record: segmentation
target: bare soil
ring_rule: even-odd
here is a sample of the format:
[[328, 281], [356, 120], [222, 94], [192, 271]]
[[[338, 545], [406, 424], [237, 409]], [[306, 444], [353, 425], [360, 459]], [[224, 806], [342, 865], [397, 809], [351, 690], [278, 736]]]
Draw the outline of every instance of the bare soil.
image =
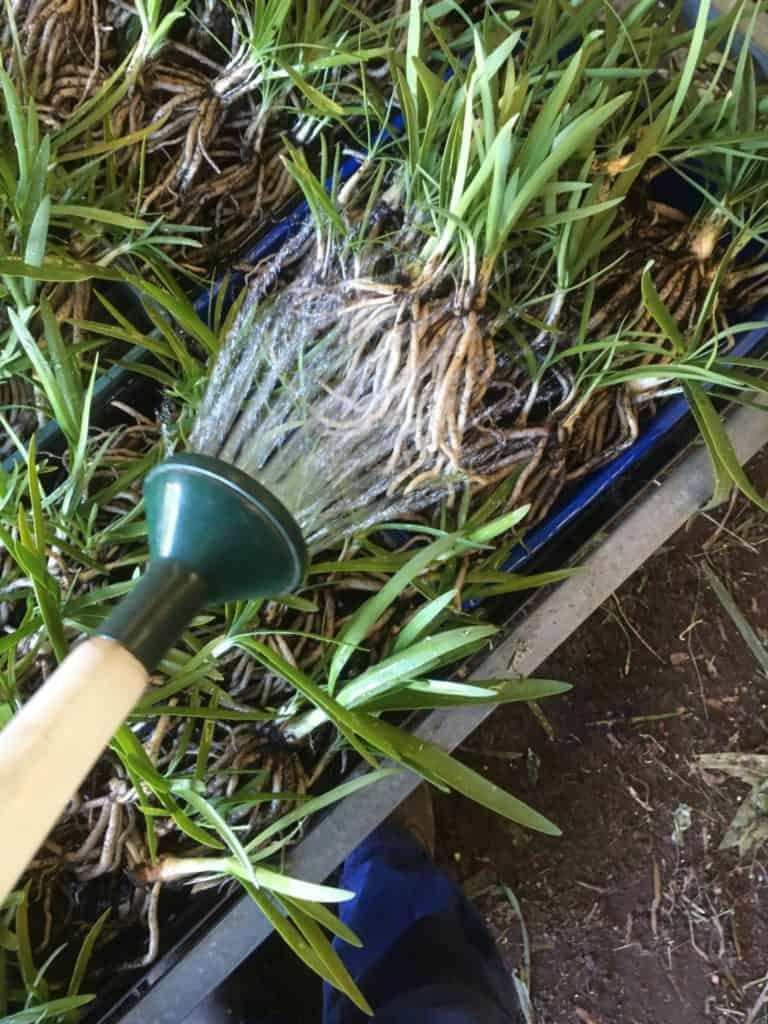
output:
[[[524, 937], [513, 899], [518, 899], [530, 945], [532, 1017], [538, 1024], [765, 1024], [768, 1020], [768, 850], [743, 860], [718, 846], [748, 787], [697, 767], [700, 752], [768, 752], [768, 680], [710, 588], [701, 570], [708, 561], [758, 634], [768, 639], [768, 594], [763, 582], [768, 561], [768, 517], [739, 498], [731, 508], [700, 516], [640, 570], [536, 674], [573, 683], [570, 694], [543, 702], [544, 723], [525, 706], [512, 705], [497, 711], [461, 750], [466, 761], [552, 818], [564, 832], [560, 840], [527, 833], [458, 797], [436, 799], [440, 864], [475, 898], [495, 935], [510, 970], [524, 971]], [[750, 470], [764, 494], [768, 485], [768, 454], [762, 453]]]

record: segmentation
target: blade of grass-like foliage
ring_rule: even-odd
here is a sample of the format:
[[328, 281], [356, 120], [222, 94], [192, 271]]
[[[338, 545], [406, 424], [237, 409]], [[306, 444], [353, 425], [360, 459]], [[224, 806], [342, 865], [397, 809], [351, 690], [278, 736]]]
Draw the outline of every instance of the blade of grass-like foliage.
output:
[[276, 906], [271, 897], [248, 883], [243, 883], [245, 889], [273, 927], [287, 945], [310, 969], [321, 977], [326, 978], [326, 972], [323, 964], [310, 944], [293, 922], [285, 917]]
[[[710, 6], [709, 0], [701, 4], [691, 38], [691, 48], [680, 76], [680, 88], [685, 87], [694, 102], [686, 117], [677, 116], [672, 124], [674, 136], [682, 134], [697, 123], [710, 107], [717, 94], [724, 73], [733, 69], [732, 55], [737, 37], [741, 36], [740, 23], [747, 7], [745, 0], [733, 4], [731, 10], [712, 24], [708, 18], [701, 33], [699, 22], [702, 12], [701, 8]], [[707, 88], [700, 90], [691, 89], [691, 79], [684, 85], [685, 74], [693, 65], [692, 81], [706, 59], [707, 63]], [[738, 101], [741, 83], [735, 74], [730, 81], [731, 97]], [[721, 109], [715, 122], [715, 130], [719, 129], [726, 110]], [[738, 44], [749, 51], [750, 44], [748, 36]], [[673, 107], [680, 93], [679, 89], [673, 101]]]
[[381, 720], [375, 720], [375, 732], [387, 739], [389, 746], [398, 751], [398, 760], [415, 771], [435, 776], [448, 786], [498, 814], [528, 828], [554, 836], [561, 835], [560, 830], [546, 818], [522, 802], [471, 769], [432, 743]]
[[[264, 772], [258, 772], [255, 776], [234, 791], [231, 798], [217, 800], [218, 810], [223, 814], [228, 814], [248, 808], [252, 809], [266, 803], [282, 802], [291, 803], [304, 803], [308, 798], [305, 794], [301, 794], [291, 791], [260, 791], [268, 781]], [[290, 841], [289, 837], [273, 849], [260, 850], [250, 858], [254, 861], [270, 858]], [[205, 774], [210, 775], [210, 771]]]
[[[204, 777], [208, 764], [215, 731], [215, 721], [212, 719], [207, 719], [203, 721], [198, 740], [198, 748], [194, 776], [195, 780], [199, 780]], [[218, 693], [213, 691], [210, 698], [210, 707], [215, 709], [219, 702]]]
[[343, 119], [346, 114], [345, 108], [318, 89], [314, 87], [294, 69], [286, 66], [285, 70], [296, 88], [300, 91], [321, 116], [336, 119]]
[[130, 716], [131, 720], [142, 721], [149, 717], [164, 716], [184, 718], [234, 722], [254, 722], [273, 721], [276, 717], [274, 712], [266, 711], [239, 711], [218, 705], [214, 708], [202, 707], [187, 707], [169, 704], [167, 705], [154, 705]]
[[[54, 315], [47, 296], [41, 295], [39, 305], [39, 310], [45, 332], [45, 339], [50, 355], [50, 372], [56, 384], [54, 389], [58, 407], [66, 408], [66, 419], [63, 423], [57, 419], [69, 442], [71, 449], [75, 446], [79, 436], [85, 398], [81, 374], [71, 345], [66, 345], [62, 337], [59, 325]], [[46, 395], [53, 406], [53, 401], [46, 391]]]
[[[462, 226], [469, 230], [463, 219], [471, 214], [471, 206], [479, 197], [484, 195], [489, 181], [491, 181], [491, 194], [497, 196], [496, 205], [502, 209], [508, 196], [503, 190], [504, 184], [509, 192], [510, 182], [516, 189], [520, 171], [515, 170], [509, 182], [511, 139], [517, 120], [516, 116], [502, 126], [488, 150], [478, 169], [464, 189], [460, 192], [454, 187], [453, 209], [447, 211], [449, 220], [434, 254], [439, 255], [446, 251], [458, 228]], [[486, 216], [486, 227], [489, 233], [484, 243], [487, 249], [492, 249], [496, 242], [499, 229], [499, 224]], [[465, 126], [465, 136], [470, 131]]]
[[768, 650], [759, 638], [753, 627], [742, 613], [732, 596], [720, 579], [710, 566], [704, 561], [703, 570], [705, 575], [717, 598], [729, 616], [747, 646], [762, 669], [763, 673], [768, 677]]
[[138, 806], [144, 821], [147, 853], [149, 863], [155, 863], [158, 857], [157, 840], [157, 835], [155, 827], [155, 818], [156, 808], [152, 805], [143, 785], [141, 777], [128, 758], [120, 757], [128, 777], [138, 796]]
[[126, 339], [131, 344], [138, 344], [157, 355], [176, 370], [176, 364], [180, 367], [182, 379], [199, 379], [202, 373], [202, 368], [173, 326], [152, 303], [142, 300], [142, 307], [151, 321], [160, 337], [149, 335], [141, 335], [138, 341]]
[[34, 436], [30, 441], [27, 478], [32, 520], [32, 530], [29, 529], [24, 509], [19, 506], [17, 522], [19, 539], [16, 543], [0, 528], [0, 537], [9, 553], [30, 579], [35, 595], [38, 608], [56, 659], [60, 664], [67, 655], [67, 646], [61, 610], [61, 597], [58, 585], [49, 573], [46, 561], [46, 528], [42, 508], [42, 500], [35, 458]]
[[[17, 209], [17, 223], [22, 240], [28, 235], [40, 204], [44, 199], [49, 177], [49, 165], [51, 161], [50, 137], [46, 136], [37, 144], [28, 143], [30, 150], [34, 154], [26, 188], [17, 190], [16, 197]], [[27, 134], [31, 136], [37, 125], [37, 116], [32, 102], [28, 110], [27, 123], [30, 130]]]
[[103, 123], [104, 119], [124, 97], [132, 85], [124, 73], [128, 62], [126, 58], [103, 83], [95, 93], [78, 106], [66, 123], [54, 136], [54, 142], [57, 149], [61, 149], [79, 136], [84, 134], [94, 125]]
[[414, 554], [404, 566], [397, 571], [385, 585], [356, 611], [337, 638], [342, 645], [335, 651], [328, 673], [328, 687], [331, 694], [335, 691], [339, 678], [353, 652], [363, 641], [383, 613], [400, 595], [405, 588], [434, 562], [459, 550], [471, 548], [470, 540], [462, 535], [445, 535]]
[[651, 261], [643, 270], [641, 282], [641, 289], [644, 305], [672, 345], [676, 355], [682, 355], [686, 349], [686, 345], [674, 318], [661, 299], [653, 283], [650, 272], [653, 265]]
[[[50, 197], [45, 196], [38, 205], [28, 232], [23, 255], [25, 263], [31, 266], [41, 266], [45, 255], [51, 211], [51, 204]], [[32, 302], [38, 284], [32, 278], [27, 278], [24, 282], [25, 295], [27, 302]]]
[[369, 701], [406, 686], [413, 679], [448, 661], [454, 661], [475, 650], [498, 631], [494, 626], [472, 626], [449, 630], [413, 643], [409, 648], [399, 651], [384, 659], [358, 676], [340, 691], [338, 699], [345, 707], [353, 709], [364, 708]]
[[413, 96], [407, 84], [406, 77], [399, 67], [393, 65], [392, 72], [396, 92], [400, 106], [407, 141], [406, 152], [406, 165], [409, 171], [409, 182], [415, 178], [418, 168], [417, 159], [420, 147], [417, 114]]
[[486, 211], [485, 224], [485, 236], [487, 240], [492, 242], [497, 226], [501, 223], [506, 186], [513, 155], [514, 148], [512, 140], [512, 132], [516, 122], [516, 117], [511, 116], [502, 130], [498, 135], [491, 149], [495, 148], [492, 173], [490, 193]]
[[29, 883], [23, 891], [23, 898], [17, 903], [15, 916], [17, 945], [16, 954], [17, 961], [20, 967], [26, 991], [27, 1003], [34, 999], [44, 1001], [49, 999], [49, 986], [45, 978], [49, 968], [65, 947], [61, 945], [51, 953], [39, 969], [35, 970], [30, 936], [28, 917], [29, 901], [28, 903]]
[[505, 242], [517, 221], [541, 189], [575, 153], [584, 148], [592, 148], [590, 143], [602, 126], [614, 116], [626, 102], [630, 94], [622, 93], [595, 110], [583, 113], [573, 121], [554, 143], [552, 151], [536, 168], [521, 187], [509, 185], [507, 191], [503, 222], [497, 233], [497, 250]]
[[518, 222], [518, 230], [536, 230], [568, 224], [593, 217], [617, 207], [623, 202], [622, 198], [618, 197], [589, 205], [577, 206], [571, 209], [559, 211], [555, 213], [538, 216], [524, 217]]
[[[88, 462], [88, 448], [91, 408], [99, 366], [98, 354], [94, 360], [87, 387], [80, 401], [79, 414], [79, 432], [74, 444], [70, 446], [71, 463], [69, 475], [64, 487], [65, 496], [62, 502], [62, 511], [66, 516], [79, 503], [85, 490], [88, 477], [98, 463], [97, 458], [89, 469]], [[81, 389], [81, 381], [77, 380], [77, 387]], [[108, 442], [104, 442], [104, 450]]]
[[378, 762], [356, 737], [357, 732], [355, 714], [347, 710], [305, 674], [278, 655], [269, 647], [256, 641], [240, 639], [238, 645], [251, 652], [258, 660], [290, 682], [299, 692], [319, 710], [324, 718], [332, 722], [337, 730], [358, 753], [374, 768], [378, 768]]
[[30, 934], [28, 913], [29, 901], [29, 882], [21, 892], [21, 898], [18, 902], [15, 911], [16, 958], [26, 991], [37, 1000], [45, 1001], [48, 997], [48, 988], [44, 980], [38, 980], [38, 973], [34, 963]]
[[[552, 835], [560, 835], [558, 828], [527, 805], [482, 777], [433, 744], [394, 726], [365, 712], [347, 712], [346, 725], [374, 749], [381, 751], [385, 756], [417, 773], [440, 788], [452, 788], [501, 815], [526, 827]], [[321, 722], [311, 714], [298, 720], [296, 724], [286, 730], [286, 734], [296, 739], [306, 735]]]
[[445, 79], [436, 74], [418, 57], [412, 57], [412, 64], [416, 71], [418, 83], [426, 98], [428, 109], [428, 120], [440, 103], [445, 84]]
[[468, 538], [473, 544], [480, 545], [489, 543], [502, 534], [512, 530], [524, 520], [530, 509], [530, 505], [524, 505], [511, 511], [484, 524], [470, 529], [468, 533]]
[[[142, 332], [138, 330], [134, 323], [121, 312], [108, 298], [100, 289], [94, 287], [94, 292], [95, 296], [106, 311], [124, 331], [127, 337], [136, 339], [134, 343], [138, 343], [143, 336]], [[104, 324], [102, 325], [100, 321], [88, 322], [90, 329], [96, 331], [113, 328], [111, 324]]]
[[178, 651], [172, 650], [163, 661], [172, 678], [165, 685], [150, 689], [139, 702], [135, 709], [136, 714], [150, 710], [154, 705], [167, 700], [176, 694], [204, 680], [210, 679], [214, 670], [211, 663], [214, 652], [222, 646], [222, 637], [214, 637], [190, 656], [184, 656], [185, 660], [180, 664], [178, 660]]
[[127, 273], [122, 273], [120, 278], [133, 286], [139, 295], [150, 298], [169, 313], [188, 334], [200, 343], [204, 350], [212, 356], [217, 352], [219, 345], [217, 337], [198, 316], [191, 302], [181, 294], [172, 294], [169, 290]]
[[[107, 908], [89, 929], [81, 945], [69, 983], [67, 993], [68, 998], [77, 997], [92, 957], [93, 952], [102, 930], [111, 912], [111, 908]], [[67, 1018], [68, 1022], [74, 1023], [77, 1014], [72, 1013]]]
[[341, 784], [335, 787], [327, 793], [314, 797], [303, 803], [301, 807], [280, 817], [265, 828], [245, 846], [248, 851], [252, 851], [260, 847], [281, 832], [302, 822], [309, 816], [317, 813], [355, 793], [387, 777], [397, 774], [398, 770], [391, 768], [380, 768], [366, 773]]
[[733, 400], [744, 402], [744, 392], [752, 391], [765, 394], [768, 389], [768, 382], [736, 371], [728, 367], [719, 359], [711, 367], [695, 362], [665, 362], [643, 365], [641, 375], [636, 366], [630, 366], [623, 370], [607, 371], [602, 381], [602, 387], [634, 381], [640, 376], [654, 378], [680, 385], [687, 382], [701, 385], [706, 388], [719, 387], [723, 388]]
[[285, 907], [295, 907], [299, 909], [322, 925], [325, 929], [355, 948], [362, 948], [363, 944], [355, 932], [351, 929], [326, 907], [320, 903], [290, 898], [283, 895], [281, 901]]
[[[331, 886], [304, 881], [267, 868], [256, 865], [250, 868], [255, 876], [258, 886], [292, 898], [336, 903], [345, 902], [353, 898], [355, 894], [350, 891]], [[239, 864], [233, 870], [239, 878], [243, 867]]]
[[22, 193], [27, 186], [31, 160], [31, 155], [28, 148], [27, 128], [26, 121], [16, 90], [9, 76], [4, 69], [0, 66], [0, 86], [2, 90], [5, 103], [5, 111], [9, 121], [17, 158], [18, 170], [18, 191]]
[[585, 62], [587, 46], [586, 42], [570, 60], [564, 72], [549, 93], [531, 129], [527, 135], [517, 161], [523, 173], [528, 175], [548, 157], [552, 143], [552, 139], [556, 134], [561, 113], [573, 90]]
[[527, 576], [504, 571], [485, 569], [481, 566], [478, 570], [468, 572], [462, 593], [466, 602], [547, 586], [569, 578], [584, 571], [578, 567]]
[[234, 831], [211, 803], [195, 789], [195, 784], [191, 781], [185, 779], [183, 783], [172, 784], [172, 791], [182, 797], [218, 834], [237, 860], [239, 867], [247, 881], [254, 885], [259, 885], [257, 878], [247, 853]]
[[373, 1010], [351, 977], [345, 965], [315, 920], [295, 902], [282, 902], [286, 911], [311, 946], [325, 970], [327, 977], [331, 979], [336, 988], [345, 993], [355, 1006], [369, 1016], [373, 1017]]
[[392, 649], [393, 654], [400, 652], [421, 638], [432, 625], [437, 623], [444, 610], [452, 603], [457, 593], [456, 589], [451, 589], [429, 602], [417, 611], [406, 624], [398, 635]]
[[714, 507], [726, 499], [734, 485], [762, 510], [768, 511], [768, 502], [763, 498], [752, 484], [741, 465], [721, 419], [703, 388], [692, 382], [688, 382], [683, 386], [697, 424], [708, 449], [712, 461], [716, 486], [712, 500], [707, 507]]
[[422, 38], [422, 3], [418, 0], [410, 0], [407, 28], [405, 61], [406, 69], [406, 80], [408, 91], [418, 110], [419, 88], [418, 70], [414, 60], [421, 58]]
[[29, 278], [36, 281], [56, 283], [73, 283], [95, 279], [118, 281], [122, 280], [121, 273], [111, 268], [81, 260], [67, 260], [52, 258], [44, 260], [40, 266], [33, 266], [16, 257], [0, 257], [0, 274], [12, 277]]
[[[159, 0], [135, 0], [135, 8], [141, 22], [142, 30], [142, 37], [137, 48], [140, 52], [142, 60], [156, 55], [162, 47], [168, 36], [173, 25], [184, 16], [191, 0], [174, 0], [169, 8]], [[138, 73], [141, 64], [135, 67]]]
[[[459, 135], [455, 160], [452, 170], [451, 192], [447, 210], [448, 214], [453, 214], [454, 221], [461, 216], [461, 205], [467, 183], [467, 176], [469, 172], [472, 153], [474, 112], [473, 107], [474, 91], [480, 76], [474, 73], [466, 84], [465, 89], [466, 94], [464, 104], [463, 125], [457, 120], [456, 124]], [[450, 221], [446, 226], [446, 231], [455, 230]], [[445, 246], [441, 244], [438, 248], [438, 252], [444, 251]], [[490, 175], [491, 163], [485, 176]]]
[[395, 711], [413, 711], [474, 705], [497, 704], [534, 701], [549, 696], [562, 694], [572, 688], [569, 684], [551, 680], [522, 679], [495, 681], [475, 681], [474, 685], [440, 682], [436, 685], [434, 680], [416, 681], [406, 689], [377, 699], [366, 705], [366, 711], [373, 714]]
[[[412, 556], [412, 551], [399, 553], [390, 553], [369, 557], [364, 556], [345, 559], [324, 561], [320, 560], [313, 561], [308, 569], [308, 576], [326, 576], [330, 574], [349, 574], [354, 575], [361, 572], [380, 573], [391, 575], [393, 571], [408, 562]], [[434, 535], [442, 536], [442, 530], [433, 530]]]
[[331, 224], [338, 234], [343, 234], [346, 229], [336, 206], [329, 195], [322, 178], [318, 179], [311, 171], [304, 151], [288, 146], [286, 155], [282, 158], [285, 167], [301, 189], [310, 208], [316, 224], [321, 227], [326, 224]]
[[77, 437], [78, 425], [69, 408], [60, 382], [26, 325], [25, 318], [8, 306], [7, 313], [9, 318], [24, 351], [31, 365], [51, 407], [54, 417], [68, 438]]
[[172, 796], [171, 783], [157, 772], [140, 742], [126, 726], [122, 726], [116, 733], [111, 745], [128, 769], [129, 766], [133, 778], [140, 780], [139, 790], [142, 784], [150, 789], [156, 798], [181, 831], [197, 842], [216, 849], [223, 849], [225, 844], [209, 831], [198, 826], [188, 815], [183, 812]]
[[35, 1005], [2, 1017], [2, 1024], [41, 1024], [45, 1021], [53, 1021], [60, 1020], [62, 1016], [82, 1008], [94, 1000], [95, 995], [84, 995], [80, 996], [64, 997]]
[[62, 203], [54, 203], [49, 210], [52, 217], [62, 217], [66, 219], [74, 218], [101, 223], [130, 230], [145, 230], [151, 226], [147, 221], [115, 211], [92, 206]]

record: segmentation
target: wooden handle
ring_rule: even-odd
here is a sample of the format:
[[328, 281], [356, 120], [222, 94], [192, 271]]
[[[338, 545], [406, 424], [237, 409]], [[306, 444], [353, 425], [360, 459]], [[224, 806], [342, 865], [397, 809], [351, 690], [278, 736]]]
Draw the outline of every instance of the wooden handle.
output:
[[56, 822], [73, 794], [143, 692], [149, 675], [141, 663], [116, 641], [105, 638], [91, 638], [78, 645], [46, 682], [0, 732], [0, 902], [4, 901]]

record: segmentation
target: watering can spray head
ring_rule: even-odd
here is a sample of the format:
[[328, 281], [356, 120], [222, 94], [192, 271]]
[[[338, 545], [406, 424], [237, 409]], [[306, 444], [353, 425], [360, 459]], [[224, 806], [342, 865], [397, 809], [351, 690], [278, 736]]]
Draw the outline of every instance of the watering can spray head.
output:
[[298, 524], [279, 500], [250, 476], [226, 462], [210, 456], [190, 453], [169, 457], [149, 473], [143, 485], [150, 545], [150, 564], [139, 582], [102, 625], [98, 634], [118, 641], [151, 671], [201, 608], [232, 600], [276, 596], [290, 592], [300, 584], [306, 571], [308, 552]]
[[302, 533], [290, 513], [274, 495], [242, 471], [218, 459], [195, 453], [170, 457], [148, 474], [144, 486], [151, 555], [148, 569], [95, 635], [75, 646], [69, 655], [0, 733], [0, 826], [6, 839], [0, 861], [0, 902], [4, 901], [67, 804], [113, 736], [142, 697], [151, 672], [194, 616], [205, 606], [230, 600], [277, 596], [295, 588], [304, 577], [308, 554]]

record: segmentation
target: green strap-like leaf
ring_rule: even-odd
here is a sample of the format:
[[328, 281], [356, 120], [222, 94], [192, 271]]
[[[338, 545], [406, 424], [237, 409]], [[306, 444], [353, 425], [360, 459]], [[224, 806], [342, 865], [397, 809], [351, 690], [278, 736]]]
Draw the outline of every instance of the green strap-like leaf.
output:
[[44, 260], [40, 266], [33, 266], [20, 259], [14, 257], [0, 258], [0, 274], [12, 277], [29, 278], [38, 281], [62, 283], [72, 283], [96, 279], [116, 281], [121, 280], [121, 274], [113, 269], [84, 261], [53, 259]]
[[20, 192], [27, 186], [30, 163], [30, 155], [28, 149], [26, 124], [21, 104], [12, 81], [4, 69], [0, 66], [0, 87], [3, 93], [5, 104], [5, 109], [10, 125], [17, 156], [18, 168], [19, 188]]
[[741, 465], [721, 419], [708, 396], [698, 384], [686, 383], [684, 389], [698, 426], [709, 451], [715, 476], [715, 493], [709, 507], [719, 504], [727, 498], [733, 484], [761, 510], [768, 511], [768, 501], [764, 499], [750, 481]]
[[359, 937], [327, 907], [320, 903], [282, 897], [281, 902], [286, 906], [292, 906], [300, 908], [303, 912], [311, 917], [319, 923], [327, 930], [355, 948], [362, 948], [363, 944]]
[[[89, 929], [81, 945], [70, 980], [67, 992], [68, 997], [74, 997], [78, 995], [96, 944], [103, 928], [111, 912], [111, 908], [107, 908]], [[76, 1020], [76, 1015], [72, 1014], [68, 1019], [72, 1021]]]
[[246, 845], [246, 850], [251, 851], [260, 847], [277, 834], [301, 822], [306, 818], [367, 787], [397, 773], [398, 769], [388, 768], [372, 770], [339, 785], [328, 792], [306, 801], [298, 808], [282, 816], [268, 826]]
[[675, 354], [683, 355], [687, 347], [676, 321], [661, 299], [653, 283], [650, 273], [652, 262], [645, 266], [642, 274], [641, 287], [643, 301], [647, 309], [673, 347]]
[[356, 737], [358, 731], [354, 712], [349, 711], [296, 667], [292, 665], [266, 645], [255, 641], [242, 639], [237, 641], [237, 645], [250, 652], [263, 664], [270, 668], [293, 685], [296, 689], [322, 713], [324, 720], [330, 721], [351, 746], [374, 768], [378, 768], [378, 762]]
[[397, 653], [407, 648], [422, 637], [425, 632], [433, 625], [437, 623], [443, 611], [452, 603], [457, 592], [454, 588], [440, 595], [423, 606], [412, 616], [397, 636], [392, 652]]
[[255, 885], [259, 884], [256, 874], [245, 849], [234, 831], [223, 817], [209, 801], [196, 791], [193, 784], [188, 784], [183, 787], [174, 789], [193, 809], [213, 827], [231, 851], [246, 879]]
[[400, 651], [384, 659], [361, 674], [343, 688], [339, 695], [339, 700], [347, 708], [364, 708], [369, 700], [374, 700], [393, 690], [407, 686], [409, 681], [449, 661], [455, 661], [464, 654], [473, 651], [497, 632], [496, 626], [472, 626], [448, 630], [416, 642], [406, 650]]
[[398, 751], [400, 761], [415, 771], [436, 776], [448, 786], [498, 814], [528, 828], [554, 836], [561, 835], [560, 829], [545, 817], [448, 754], [432, 743], [383, 721], [375, 720], [376, 732], [386, 738], [390, 746]]
[[285, 909], [311, 946], [334, 986], [341, 991], [365, 1014], [373, 1017], [373, 1010], [355, 983], [341, 959], [313, 917], [295, 902], [283, 902]]
[[[309, 882], [288, 876], [281, 872], [259, 866], [252, 866], [251, 869], [259, 886], [293, 898], [335, 903], [348, 901], [356, 895], [351, 891], [316, 883]], [[238, 872], [242, 867], [238, 864]]]
[[[157, 772], [137, 737], [125, 726], [121, 726], [112, 741], [112, 747], [132, 774], [132, 778], [136, 778], [150, 788], [159, 802], [181, 831], [197, 842], [215, 849], [223, 849], [226, 845], [216, 838], [211, 832], [200, 827], [181, 809], [171, 795], [169, 782]], [[137, 791], [143, 791], [140, 784]]]
[[428, 680], [411, 684], [406, 688], [395, 693], [383, 696], [365, 707], [370, 714], [398, 711], [413, 711], [477, 705], [491, 705], [525, 701], [533, 701], [566, 692], [572, 688], [569, 684], [552, 680], [523, 679], [499, 682], [489, 681], [485, 683], [477, 680], [476, 685], [448, 683]]
[[328, 685], [330, 693], [334, 692], [341, 674], [353, 652], [364, 640], [374, 625], [390, 605], [396, 600], [406, 587], [434, 562], [463, 546], [470, 549], [466, 539], [456, 535], [445, 535], [414, 554], [377, 593], [370, 598], [356, 611], [337, 638], [343, 644], [334, 654], [328, 674]]
[[2, 1024], [42, 1024], [42, 1022], [59, 1020], [62, 1015], [80, 1009], [94, 1000], [95, 995], [81, 995], [83, 996], [65, 997], [52, 1000], [43, 1004], [39, 1004], [3, 1017]]

